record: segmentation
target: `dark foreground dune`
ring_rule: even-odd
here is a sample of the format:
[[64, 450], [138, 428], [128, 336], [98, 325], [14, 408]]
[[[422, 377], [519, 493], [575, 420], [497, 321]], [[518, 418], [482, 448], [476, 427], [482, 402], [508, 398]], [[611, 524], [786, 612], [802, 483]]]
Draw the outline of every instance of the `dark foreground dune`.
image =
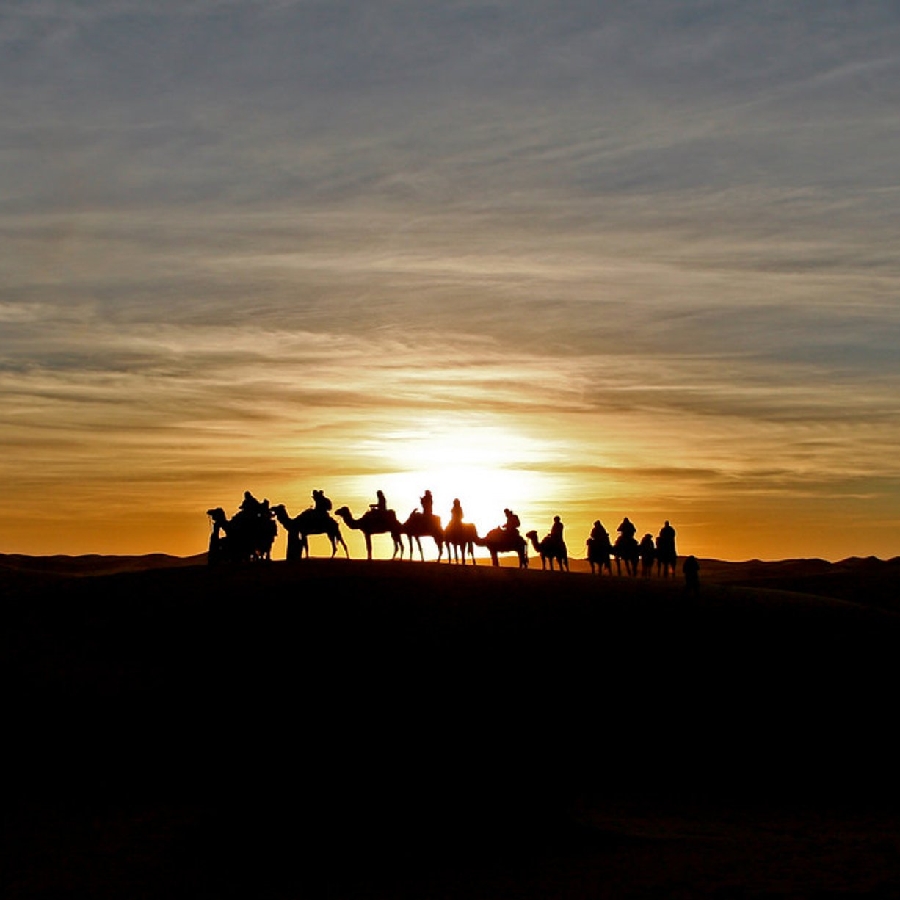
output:
[[[1, 890], [5, 896], [499, 897], [900, 896], [900, 788], [895, 720], [900, 620], [892, 611], [890, 563], [813, 597], [729, 575], [687, 598], [678, 584], [505, 569], [453, 569], [435, 564], [316, 560], [214, 570], [199, 565], [142, 567], [50, 565], [0, 558], [6, 780]], [[796, 564], [788, 578], [821, 577], [818, 567]]]

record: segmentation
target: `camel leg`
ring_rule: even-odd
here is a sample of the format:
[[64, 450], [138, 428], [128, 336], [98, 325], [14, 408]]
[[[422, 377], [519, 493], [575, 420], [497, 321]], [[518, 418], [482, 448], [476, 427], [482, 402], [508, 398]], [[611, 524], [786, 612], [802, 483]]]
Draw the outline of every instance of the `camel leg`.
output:
[[365, 540], [367, 555], [367, 557], [370, 561], [372, 558], [372, 548], [371, 535], [365, 532]]

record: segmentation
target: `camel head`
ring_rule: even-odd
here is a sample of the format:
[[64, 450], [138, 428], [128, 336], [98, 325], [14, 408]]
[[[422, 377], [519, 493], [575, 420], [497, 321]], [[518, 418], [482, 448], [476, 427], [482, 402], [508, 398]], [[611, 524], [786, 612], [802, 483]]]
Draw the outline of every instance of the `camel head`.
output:
[[216, 508], [208, 509], [206, 514], [216, 522], [223, 521], [227, 519], [224, 511], [220, 506]]

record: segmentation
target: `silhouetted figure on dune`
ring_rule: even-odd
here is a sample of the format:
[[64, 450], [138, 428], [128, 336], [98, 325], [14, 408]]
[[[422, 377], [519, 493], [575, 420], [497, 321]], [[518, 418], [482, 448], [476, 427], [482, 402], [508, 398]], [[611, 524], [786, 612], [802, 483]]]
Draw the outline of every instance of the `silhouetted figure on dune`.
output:
[[327, 514], [332, 510], [333, 506], [332, 501], [324, 494], [323, 490], [312, 490], [312, 496], [315, 511]]
[[559, 515], [555, 515], [550, 531], [545, 539], [548, 539], [553, 542], [559, 544], [563, 543], [564, 526]]
[[[295, 517], [290, 518], [284, 505], [279, 504], [272, 508], [277, 521], [285, 528], [288, 536], [286, 558], [290, 561], [301, 559], [304, 553], [309, 556], [308, 536], [318, 534], [324, 534], [329, 538], [332, 548], [332, 559], [336, 554], [338, 544], [343, 547], [345, 554], [349, 559], [348, 548], [342, 536], [339, 523], [328, 512], [331, 502], [321, 494], [317, 507], [305, 510]], [[327, 507], [322, 501], [327, 501]]]
[[685, 590], [687, 593], [698, 594], [700, 586], [699, 575], [700, 566], [698, 561], [695, 556], [691, 555], [685, 559], [682, 569], [685, 580]]
[[670, 573], [675, 578], [677, 561], [676, 542], [676, 531], [670, 524], [669, 520], [666, 520], [658, 535], [656, 540], [657, 572], [664, 578], [668, 578]]
[[543, 570], [548, 562], [552, 571], [554, 567], [554, 562], [558, 562], [560, 571], [568, 571], [569, 567], [567, 549], [563, 537], [563, 531], [564, 527], [559, 516], [555, 516], [550, 532], [538, 543], [537, 532], [533, 530], [527, 532], [526, 537], [530, 540], [536, 551], [540, 556]]
[[[364, 535], [368, 559], [372, 559], [372, 548], [371, 537], [375, 534], [390, 533], [393, 543], [393, 551], [392, 558], [396, 558], [399, 553], [402, 559], [403, 549], [401, 525], [394, 511], [375, 504], [359, 519], [354, 518], [348, 507], [343, 506], [335, 511], [335, 516], [340, 517], [349, 528], [362, 531]], [[379, 500], [384, 501], [384, 495], [379, 491]]]
[[423, 511], [414, 510], [402, 525], [400, 530], [408, 536], [410, 560], [413, 555], [413, 541], [418, 547], [421, 560], [425, 560], [421, 544], [421, 537], [431, 537], [435, 542], [439, 551], [438, 562], [442, 558], [445, 538], [445, 534], [439, 517], [433, 514], [433, 501], [431, 491], [427, 489], [420, 501]]
[[447, 545], [448, 562], [460, 562], [465, 566], [466, 554], [468, 552], [473, 565], [475, 566], [474, 545], [478, 536], [476, 527], [472, 524], [463, 522], [463, 511], [460, 501], [457, 497], [453, 502], [450, 514], [450, 520], [444, 531], [445, 541]]
[[250, 491], [244, 491], [243, 499], [239, 507], [239, 511], [251, 515], [258, 515], [261, 513], [262, 503], [255, 498]]
[[613, 554], [616, 560], [618, 574], [621, 575], [621, 562], [625, 561], [626, 573], [633, 576], [637, 575], [640, 552], [638, 543], [635, 538], [636, 527], [626, 516], [617, 528], [618, 536], [613, 547]]
[[521, 524], [519, 517], [509, 508], [504, 509], [505, 521], [504, 525], [501, 527], [511, 534], [518, 534], [518, 530]]
[[476, 536], [474, 541], [477, 545], [486, 547], [489, 551], [493, 566], [499, 565], [498, 554], [502, 552], [515, 552], [519, 559], [520, 568], [528, 568], [527, 544], [518, 531], [520, 523], [519, 517], [509, 509], [504, 509], [506, 520], [504, 525], [491, 530], [482, 538]]
[[596, 571], [601, 574], [604, 567], [611, 576], [611, 563], [610, 558], [613, 549], [609, 534], [600, 520], [596, 520], [586, 544], [587, 544], [588, 560], [591, 566], [592, 575]]
[[270, 560], [272, 545], [277, 535], [277, 528], [267, 499], [262, 502], [257, 500], [247, 491], [237, 513], [229, 520], [221, 507], [209, 509], [207, 513], [213, 524], [209, 548], [208, 561], [210, 565], [226, 561]]
[[656, 548], [654, 539], [651, 533], [646, 533], [643, 537], [639, 545], [639, 554], [641, 565], [641, 570], [642, 576], [646, 578], [652, 576], [654, 562], [656, 557]]

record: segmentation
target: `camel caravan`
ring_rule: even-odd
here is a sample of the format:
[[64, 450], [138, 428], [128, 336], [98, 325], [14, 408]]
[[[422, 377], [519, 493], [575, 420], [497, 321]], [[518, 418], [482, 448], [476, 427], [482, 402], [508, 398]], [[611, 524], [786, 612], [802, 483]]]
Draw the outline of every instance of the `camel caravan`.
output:
[[[212, 524], [208, 557], [209, 564], [269, 560], [280, 523], [287, 535], [286, 561], [295, 561], [309, 556], [309, 536], [324, 535], [330, 540], [333, 559], [341, 547], [346, 558], [350, 556], [340, 526], [363, 532], [368, 559], [372, 559], [372, 536], [389, 535], [393, 544], [392, 559], [404, 558], [404, 536], [408, 542], [408, 557], [413, 559], [414, 543], [423, 562], [422, 537], [434, 540], [440, 562], [445, 554], [449, 563], [466, 564], [466, 556], [475, 565], [474, 547], [487, 548], [493, 566], [499, 566], [499, 554], [515, 553], [520, 569], [529, 567], [529, 544], [541, 561], [541, 567], [569, 571], [569, 558], [560, 517], [556, 515], [548, 534], [540, 539], [535, 529], [520, 535], [520, 518], [510, 509], [503, 510], [507, 521], [479, 537], [475, 525], [464, 521], [460, 500], [454, 499], [448, 524], [443, 526], [440, 517], [433, 513], [433, 497], [428, 489], [420, 499], [421, 509], [414, 509], [403, 523], [388, 506], [383, 491], [377, 491], [377, 500], [357, 519], [346, 505], [332, 511], [333, 503], [320, 489], [312, 492], [313, 505], [292, 518], [283, 504], [270, 506], [268, 499], [259, 501], [247, 490], [237, 512], [229, 519], [221, 506], [207, 511]], [[675, 530], [667, 520], [656, 538], [648, 533], [638, 542], [636, 528], [626, 516], [618, 528], [614, 541], [599, 520], [595, 522], [586, 544], [591, 573], [612, 575], [612, 559], [616, 565], [616, 573], [621, 575], [623, 563], [626, 575], [650, 577], [654, 571], [664, 579], [676, 573]]]

